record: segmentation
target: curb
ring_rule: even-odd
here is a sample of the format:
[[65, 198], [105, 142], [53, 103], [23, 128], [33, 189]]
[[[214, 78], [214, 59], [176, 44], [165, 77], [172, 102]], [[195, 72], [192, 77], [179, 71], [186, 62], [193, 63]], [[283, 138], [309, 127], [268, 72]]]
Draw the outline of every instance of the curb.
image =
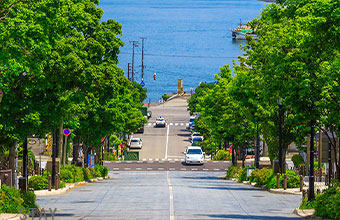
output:
[[23, 219], [21, 218], [25, 216], [21, 214], [11, 213], [1, 213], [0, 216], [0, 220], [18, 220]]
[[293, 212], [295, 214], [301, 217], [306, 219], [319, 220], [327, 220], [329, 219], [324, 219], [320, 217], [314, 216], [315, 210], [313, 209], [303, 209], [295, 208]]
[[278, 189], [280, 190], [274, 189], [269, 189], [268, 192], [275, 194], [280, 194], [295, 195], [302, 195], [302, 192], [293, 192], [288, 190]]
[[[104, 180], [105, 179], [109, 179], [109, 176], [108, 176], [104, 178], [103, 177], [99, 177], [94, 179], [91, 179], [87, 181], [85, 181], [74, 183], [69, 185], [64, 188], [56, 190], [54, 189], [50, 190], [52, 191], [44, 190], [38, 190], [34, 191], [35, 195], [38, 196], [43, 196], [58, 195], [67, 193], [67, 192], [76, 187], [77, 187], [90, 183]], [[1, 217], [0, 220], [2, 220]]]

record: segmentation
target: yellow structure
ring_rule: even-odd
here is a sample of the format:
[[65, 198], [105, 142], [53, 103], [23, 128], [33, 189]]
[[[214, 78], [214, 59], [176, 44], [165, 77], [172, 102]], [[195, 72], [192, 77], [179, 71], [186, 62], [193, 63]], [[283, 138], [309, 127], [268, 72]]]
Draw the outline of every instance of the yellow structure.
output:
[[177, 94], [179, 95], [183, 95], [184, 94], [183, 85], [183, 80], [182, 79], [178, 79], [178, 85]]

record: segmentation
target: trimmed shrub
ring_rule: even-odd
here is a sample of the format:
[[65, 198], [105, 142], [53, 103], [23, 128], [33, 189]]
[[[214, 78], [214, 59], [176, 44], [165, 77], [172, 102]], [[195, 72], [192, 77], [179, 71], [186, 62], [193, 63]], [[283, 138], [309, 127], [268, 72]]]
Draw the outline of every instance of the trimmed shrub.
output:
[[327, 189], [320, 195], [316, 197], [316, 200], [315, 215], [324, 218], [339, 220], [340, 220], [340, 213], [339, 209], [340, 205], [340, 183], [338, 182], [334, 183], [333, 187], [330, 187]]
[[20, 191], [12, 187], [6, 186], [8, 185], [3, 184], [1, 187], [0, 192], [0, 213], [20, 213], [20, 209], [25, 207], [22, 205], [24, 204], [24, 200], [21, 198]]
[[[290, 170], [286, 170], [287, 180], [287, 188], [298, 188], [300, 183], [300, 179], [299, 175], [294, 172], [295, 171]], [[267, 185], [267, 187], [271, 189], [272, 188], [276, 188], [276, 183], [277, 179], [276, 175], [273, 175]], [[284, 175], [281, 175], [280, 178], [280, 188], [283, 188], [284, 184]]]
[[98, 164], [96, 165], [95, 166], [95, 170], [99, 170], [100, 174], [100, 175], [96, 177], [106, 177], [108, 174], [108, 168], [104, 166]]
[[247, 168], [243, 168], [243, 169], [238, 170], [238, 182], [242, 182], [247, 180]]
[[237, 173], [237, 167], [235, 166], [230, 166], [227, 170], [226, 174], [226, 178], [228, 179], [235, 178]]
[[48, 178], [45, 176], [39, 175], [35, 175], [37, 176], [31, 176], [33, 177], [29, 178], [28, 182], [29, 182], [28, 184], [29, 188], [33, 188], [35, 190], [41, 190], [48, 189]]
[[69, 169], [60, 169], [60, 179], [65, 182], [68, 183], [73, 183], [74, 181], [74, 179], [72, 171]]
[[264, 168], [262, 169], [257, 169], [253, 171], [252, 172], [250, 177], [249, 178], [250, 182], [256, 182], [256, 185], [261, 186], [267, 185], [268, 183], [271, 179], [273, 175], [273, 170], [271, 169]]
[[37, 207], [35, 200], [36, 202], [36, 196], [33, 191], [25, 191], [21, 193], [21, 196], [23, 200], [24, 200], [23, 205], [25, 208], [38, 208], [38, 205]]
[[88, 168], [84, 168], [83, 170], [84, 174], [84, 178], [86, 182], [87, 181], [93, 178], [93, 173], [92, 175], [93, 171]]
[[217, 154], [215, 154], [217, 155], [213, 157], [213, 160], [224, 161], [226, 160], [229, 161], [231, 160], [231, 156], [229, 151], [223, 150], [219, 150]]
[[303, 199], [301, 204], [299, 208], [300, 209], [315, 209], [316, 207], [316, 202], [315, 200], [310, 202], [310, 200], [309, 202], [307, 197]]
[[298, 155], [293, 155], [292, 160], [294, 164], [294, 165], [297, 169], [299, 166], [300, 165], [304, 165], [305, 163], [301, 155], [297, 154]]

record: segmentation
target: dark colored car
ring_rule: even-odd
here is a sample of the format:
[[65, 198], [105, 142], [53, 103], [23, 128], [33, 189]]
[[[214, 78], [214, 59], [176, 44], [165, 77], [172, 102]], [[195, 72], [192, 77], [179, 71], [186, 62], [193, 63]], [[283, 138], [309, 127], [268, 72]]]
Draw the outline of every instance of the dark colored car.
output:
[[136, 133], [144, 133], [144, 125], [140, 127], [139, 127]]

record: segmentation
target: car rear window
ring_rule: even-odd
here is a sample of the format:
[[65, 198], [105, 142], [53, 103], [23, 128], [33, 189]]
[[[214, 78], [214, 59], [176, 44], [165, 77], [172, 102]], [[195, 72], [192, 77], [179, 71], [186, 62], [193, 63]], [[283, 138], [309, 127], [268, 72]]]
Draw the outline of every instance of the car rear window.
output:
[[131, 143], [132, 142], [139, 142], [139, 140], [137, 139], [132, 139]]
[[189, 149], [187, 152], [187, 154], [202, 154], [202, 153], [201, 149]]

